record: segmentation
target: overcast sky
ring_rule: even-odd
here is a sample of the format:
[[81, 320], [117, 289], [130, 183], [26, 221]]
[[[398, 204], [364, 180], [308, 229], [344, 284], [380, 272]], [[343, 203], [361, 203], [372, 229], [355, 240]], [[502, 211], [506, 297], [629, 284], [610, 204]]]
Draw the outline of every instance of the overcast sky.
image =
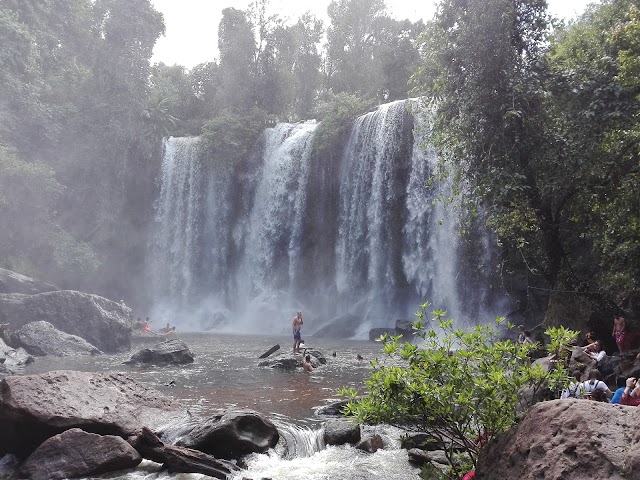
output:
[[[163, 62], [168, 65], [179, 64], [189, 68], [201, 63], [214, 60], [217, 55], [217, 27], [222, 17], [222, 9], [232, 7], [245, 10], [252, 0], [150, 0], [156, 9], [163, 13], [166, 27], [166, 34], [158, 40], [154, 49], [153, 62]], [[296, 20], [306, 11], [311, 11], [326, 22], [326, 9], [331, 0], [270, 0], [270, 8], [284, 18]], [[400, 19], [408, 18], [413, 21], [420, 19], [428, 20], [434, 13], [434, 0], [386, 0], [390, 15]], [[592, 0], [547, 0], [551, 13], [562, 18], [571, 18], [581, 13]]]

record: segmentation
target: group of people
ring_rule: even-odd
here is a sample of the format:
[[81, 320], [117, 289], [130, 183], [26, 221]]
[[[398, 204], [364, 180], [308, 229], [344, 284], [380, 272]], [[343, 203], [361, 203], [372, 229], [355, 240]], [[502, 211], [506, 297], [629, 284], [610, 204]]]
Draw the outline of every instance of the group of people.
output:
[[[294, 316], [292, 325], [293, 335], [293, 354], [301, 354], [300, 349], [303, 342], [301, 335], [301, 330], [303, 323], [303, 317], [301, 311], [297, 311], [296, 315]], [[312, 364], [310, 355], [306, 354], [306, 348], [303, 353], [304, 357], [303, 362], [303, 370], [306, 372], [311, 372], [314, 368]]]
[[[151, 319], [147, 316], [144, 323], [139, 316], [134, 324], [134, 328], [150, 333], [154, 333], [151, 327]], [[177, 337], [176, 326], [172, 326], [168, 322], [165, 327], [160, 328], [156, 333], [158, 333], [170, 337]]]
[[[590, 370], [587, 380], [581, 382], [582, 374], [577, 370], [573, 375], [574, 379], [568, 387], [563, 390], [560, 398], [581, 398], [618, 404], [636, 406], [640, 406], [640, 382], [635, 376], [627, 377], [619, 375], [616, 378], [616, 388], [613, 392], [604, 380], [615, 375], [615, 370], [613, 366], [613, 359], [621, 360], [623, 356], [632, 350], [636, 334], [628, 332], [625, 318], [619, 314], [613, 317], [613, 328], [612, 335], [618, 349], [619, 357], [609, 357], [606, 353], [603, 342], [595, 337], [593, 332], [586, 333], [585, 342], [581, 349], [594, 363], [594, 367]], [[634, 361], [640, 360], [640, 353], [632, 357]]]

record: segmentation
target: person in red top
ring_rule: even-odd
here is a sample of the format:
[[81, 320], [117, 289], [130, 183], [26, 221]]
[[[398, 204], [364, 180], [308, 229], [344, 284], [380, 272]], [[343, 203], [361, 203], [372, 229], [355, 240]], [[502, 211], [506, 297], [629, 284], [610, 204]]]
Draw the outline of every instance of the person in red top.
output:
[[636, 406], [640, 405], [640, 384], [638, 384], [637, 379], [633, 377], [629, 377], [626, 382], [626, 386], [623, 392], [620, 402], [621, 405]]

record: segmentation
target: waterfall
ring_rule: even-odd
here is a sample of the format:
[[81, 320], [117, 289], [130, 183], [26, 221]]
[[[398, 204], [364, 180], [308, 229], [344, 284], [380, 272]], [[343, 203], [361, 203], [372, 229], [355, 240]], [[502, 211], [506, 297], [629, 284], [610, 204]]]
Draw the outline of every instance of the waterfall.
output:
[[280, 334], [289, 331], [292, 314], [300, 308], [316, 327], [347, 313], [360, 319], [362, 335], [370, 327], [392, 326], [396, 318], [412, 318], [420, 303], [428, 300], [455, 318], [473, 318], [491, 311], [492, 293], [484, 288], [491, 280], [488, 236], [479, 230], [472, 238], [460, 239], [457, 210], [436, 198], [450, 195], [446, 182], [425, 187], [439, 161], [433, 149], [424, 148], [425, 134], [418, 115], [411, 114], [410, 101], [397, 101], [357, 118], [340, 153], [330, 158], [320, 158], [311, 151], [317, 123], [281, 124], [265, 130], [250, 159], [232, 168], [221, 168], [225, 159], [209, 158], [205, 149], [200, 149], [197, 138], [169, 138], [165, 144], [150, 267], [155, 316], [184, 328]]

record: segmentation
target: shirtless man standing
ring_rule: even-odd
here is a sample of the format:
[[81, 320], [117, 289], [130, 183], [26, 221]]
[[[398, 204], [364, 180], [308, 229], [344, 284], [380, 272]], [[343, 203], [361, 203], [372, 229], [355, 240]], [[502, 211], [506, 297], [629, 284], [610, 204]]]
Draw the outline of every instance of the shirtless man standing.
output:
[[300, 353], [299, 349], [301, 341], [301, 327], [303, 324], [302, 316], [302, 312], [298, 311], [296, 316], [294, 317], [292, 326], [293, 330], [293, 336], [294, 340], [293, 347], [293, 353]]

